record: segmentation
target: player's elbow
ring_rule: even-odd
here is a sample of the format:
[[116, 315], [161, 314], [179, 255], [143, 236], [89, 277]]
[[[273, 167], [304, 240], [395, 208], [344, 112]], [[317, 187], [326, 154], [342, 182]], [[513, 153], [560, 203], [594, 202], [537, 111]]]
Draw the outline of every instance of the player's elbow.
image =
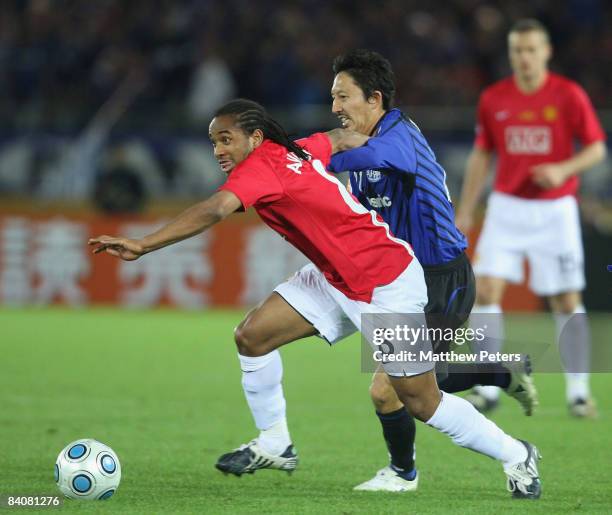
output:
[[607, 157], [608, 151], [605, 142], [601, 141], [594, 144], [594, 152], [596, 159], [596, 163], [600, 163], [601, 162]]
[[212, 224], [217, 223], [221, 221], [228, 216], [228, 214], [225, 209], [221, 206], [213, 206], [207, 210], [206, 215], [208, 219]]
[[469, 173], [482, 175], [486, 175], [488, 172], [492, 154], [490, 151], [477, 147], [472, 150], [467, 162], [466, 172]]
[[490, 161], [492, 154], [490, 150], [479, 147], [474, 147], [471, 154], [470, 158], [476, 161], [481, 162], [486, 164]]

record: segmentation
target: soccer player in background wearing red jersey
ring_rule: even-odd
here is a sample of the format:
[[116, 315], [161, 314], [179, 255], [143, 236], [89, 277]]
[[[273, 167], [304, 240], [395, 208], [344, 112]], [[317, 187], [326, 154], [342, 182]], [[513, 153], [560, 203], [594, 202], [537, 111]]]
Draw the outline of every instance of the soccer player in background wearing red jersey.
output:
[[[527, 257], [530, 267], [530, 287], [536, 294], [548, 297], [559, 335], [564, 327], [563, 346], [569, 347], [566, 364], [566, 395], [570, 413], [579, 417], [595, 417], [596, 409], [589, 390], [590, 335], [585, 316], [577, 316], [567, 325], [573, 314], [586, 313], [580, 296], [584, 286], [583, 253], [576, 195], [579, 181], [578, 175], [604, 159], [606, 152], [605, 135], [587, 95], [577, 83], [547, 70], [552, 52], [548, 32], [538, 20], [525, 19], [517, 22], [511, 29], [508, 36], [509, 54], [513, 75], [490, 86], [482, 93], [478, 108], [475, 146], [468, 160], [456, 225], [465, 233], [472, 227], [474, 211], [485, 185], [493, 154], [497, 155], [497, 170], [482, 232], [476, 248], [474, 266], [477, 283], [476, 304], [472, 313], [500, 314], [489, 318], [489, 352], [499, 350], [503, 340], [503, 325], [500, 305], [507, 281], [520, 282], [523, 278], [523, 259]], [[482, 411], [495, 407], [499, 394], [497, 387], [476, 387], [469, 400]], [[574, 154], [574, 142], [580, 141], [581, 149]]]
[[[308, 336], [319, 335], [332, 344], [361, 329], [361, 315], [387, 313], [422, 314], [427, 301], [427, 291], [423, 271], [409, 244], [392, 236], [382, 219], [359, 203], [336, 178], [326, 172], [332, 153], [365, 142], [363, 135], [338, 129], [293, 142], [261, 106], [251, 101], [239, 99], [228, 103], [217, 111], [208, 131], [219, 165], [229, 177], [216, 194], [188, 209], [162, 228], [139, 240], [107, 236], [89, 239], [95, 253], [105, 252], [125, 260], [130, 260], [200, 233], [234, 212], [253, 207], [265, 223], [306, 255], [311, 261], [249, 313], [234, 331], [245, 395], [260, 434], [254, 440], [220, 457], [216, 465], [221, 471], [238, 475], [264, 468], [292, 471], [297, 466], [297, 455], [288, 431], [279, 347]], [[400, 400], [413, 416], [451, 437], [455, 443], [501, 461], [508, 480], [508, 486], [514, 497], [538, 499], [541, 490], [537, 467], [539, 453], [532, 444], [514, 439], [481, 414], [467, 400], [438, 390], [432, 363], [421, 363], [415, 368], [393, 360], [382, 364]], [[395, 341], [396, 353], [402, 352], [402, 342]]]

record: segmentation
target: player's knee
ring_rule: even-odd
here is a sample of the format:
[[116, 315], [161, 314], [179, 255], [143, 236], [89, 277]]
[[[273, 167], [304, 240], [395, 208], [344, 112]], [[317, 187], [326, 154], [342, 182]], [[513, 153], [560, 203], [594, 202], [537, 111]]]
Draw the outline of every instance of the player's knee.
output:
[[476, 301], [475, 301], [477, 305], [487, 305], [494, 304], [493, 297], [491, 289], [485, 287], [481, 287], [477, 290], [476, 297]]
[[569, 302], [561, 302], [555, 312], [560, 313], [565, 315], [569, 315], [573, 314], [576, 310], [577, 306], [575, 303]]
[[499, 286], [493, 281], [491, 281], [486, 278], [479, 278], [477, 282], [476, 295], [476, 305], [487, 305], [498, 304], [501, 298]]
[[376, 377], [370, 386], [370, 397], [376, 409], [379, 413], [386, 413], [394, 410], [395, 404], [401, 404], [398, 399], [391, 385], [386, 382]]
[[258, 356], [266, 354], [265, 350], [262, 347], [261, 343], [253, 332], [249, 329], [248, 325], [241, 324], [234, 329], [234, 338], [239, 354], [246, 356]]
[[579, 294], [574, 292], [563, 294], [554, 296], [549, 299], [550, 301], [551, 308], [553, 312], [567, 315], [575, 313], [578, 308], [581, 304], [581, 298]]

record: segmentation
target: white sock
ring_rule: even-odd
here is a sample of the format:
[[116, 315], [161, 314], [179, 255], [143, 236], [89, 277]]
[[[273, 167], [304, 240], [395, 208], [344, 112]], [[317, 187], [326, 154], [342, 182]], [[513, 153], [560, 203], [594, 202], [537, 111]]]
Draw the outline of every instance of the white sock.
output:
[[571, 403], [579, 399], [586, 400], [590, 398], [590, 394], [589, 373], [565, 373], [566, 383], [566, 398], [569, 403]]
[[[497, 304], [492, 304], [488, 305], [474, 305], [470, 319], [470, 326], [474, 329], [479, 328], [483, 329], [485, 336], [484, 340], [473, 345], [472, 352], [478, 352], [482, 350], [486, 350], [490, 353], [495, 353], [500, 352], [503, 346], [504, 335], [503, 314], [501, 305]], [[497, 401], [500, 395], [500, 388], [493, 386], [475, 386], [474, 391], [491, 401]]]
[[500, 461], [507, 467], [527, 460], [527, 450], [523, 444], [505, 433], [495, 424], [480, 413], [467, 401], [457, 396], [443, 392], [441, 401], [435, 413], [426, 423], [443, 433], [451, 437], [455, 444], [478, 452]]
[[267, 429], [260, 431], [258, 438], [259, 447], [261, 447], [269, 453], [275, 455], [279, 455], [283, 453], [291, 443], [291, 442], [286, 419], [284, 416], [283, 418]]
[[251, 357], [239, 355], [242, 372], [242, 383], [246, 399], [257, 427], [261, 431], [257, 441], [263, 449], [271, 454], [277, 455], [282, 453], [291, 442], [286, 420], [286, 404], [281, 383], [283, 372], [282, 362], [278, 349], [270, 353], [260, 357]]
[[584, 306], [580, 304], [572, 314], [556, 313], [554, 316], [560, 355], [566, 371], [566, 398], [570, 403], [578, 399], [588, 399], [590, 395], [589, 379], [590, 361], [590, 348], [591, 344], [589, 327]]

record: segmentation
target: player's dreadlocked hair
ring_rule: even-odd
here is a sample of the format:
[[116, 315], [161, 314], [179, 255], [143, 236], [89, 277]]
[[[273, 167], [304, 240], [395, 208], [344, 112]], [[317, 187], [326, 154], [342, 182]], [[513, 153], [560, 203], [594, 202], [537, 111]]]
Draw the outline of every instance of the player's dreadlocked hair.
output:
[[337, 56], [333, 62], [333, 71], [335, 76], [342, 71], [348, 73], [363, 92], [366, 99], [369, 99], [375, 91], [381, 91], [384, 110], [388, 110], [393, 107], [395, 92], [395, 79], [390, 62], [377, 52], [364, 49], [356, 49], [345, 54]]
[[268, 114], [264, 107], [253, 101], [245, 99], [236, 99], [227, 103], [216, 111], [214, 116], [230, 115], [234, 115], [236, 119], [236, 124], [247, 134], [252, 134], [256, 129], [260, 129], [263, 133], [264, 137], [283, 146], [300, 158], [304, 160], [309, 160], [309, 155], [298, 145], [291, 139], [281, 125]]

